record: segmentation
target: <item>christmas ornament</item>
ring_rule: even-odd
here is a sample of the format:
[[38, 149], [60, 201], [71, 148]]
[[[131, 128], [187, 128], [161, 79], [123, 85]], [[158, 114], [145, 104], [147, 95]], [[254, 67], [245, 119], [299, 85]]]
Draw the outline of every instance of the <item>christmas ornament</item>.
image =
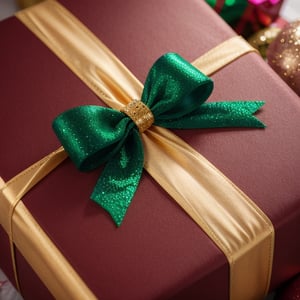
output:
[[269, 46], [275, 39], [281, 30], [280, 28], [276, 27], [272, 26], [274, 27], [268, 27], [259, 31], [251, 36], [248, 40], [248, 41], [252, 46], [258, 50], [263, 58], [266, 58], [266, 53]]
[[300, 20], [299, 20], [286, 25], [276, 38], [270, 45], [267, 52], [267, 60], [269, 64], [282, 79], [300, 96]]
[[[284, 19], [280, 17], [278, 17], [271, 25], [260, 30], [249, 37], [248, 40], [249, 44], [251, 45], [258, 50], [263, 58], [266, 58], [266, 53], [269, 46], [275, 39], [283, 28], [289, 23]], [[258, 1], [260, 0], [255, 0]]]
[[300, 299], [300, 275], [299, 275], [296, 277], [290, 282], [281, 289], [278, 293], [275, 298], [275, 300], [296, 300]]

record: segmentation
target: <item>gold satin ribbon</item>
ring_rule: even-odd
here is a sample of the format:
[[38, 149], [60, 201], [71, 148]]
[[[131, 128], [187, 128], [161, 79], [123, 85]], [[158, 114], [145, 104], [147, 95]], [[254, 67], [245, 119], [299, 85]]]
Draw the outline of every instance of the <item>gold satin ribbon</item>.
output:
[[68, 156], [61, 146], [60, 148], [28, 168], [6, 183], [0, 178], [0, 218], [1, 224], [5, 230], [9, 235], [11, 247], [13, 266], [17, 286], [20, 290], [15, 258], [13, 242], [56, 299], [97, 299], [68, 262], [28, 211], [21, 199], [33, 186], [61, 163]]
[[[145, 168], [151, 175], [197, 223], [224, 253], [230, 265], [230, 300], [263, 299], [268, 290], [271, 274], [274, 243], [274, 230], [271, 222], [265, 214], [240, 190], [233, 183], [196, 151], [171, 132], [165, 129], [153, 126], [142, 134], [145, 151]], [[56, 1], [49, 0], [20, 12], [16, 16], [50, 48], [79, 77], [106, 103], [117, 110], [131, 101], [131, 99], [139, 99], [142, 91], [142, 85], [126, 67], [112, 54], [108, 48], [68, 11]], [[54, 165], [44, 175], [44, 170], [35, 172], [38, 167], [30, 167], [30, 172], [24, 171], [28, 176], [18, 175], [5, 185], [0, 196], [1, 222], [21, 252], [56, 298], [83, 299], [93, 299], [93, 295], [44, 233], [42, 237], [31, 234], [31, 230], [26, 224], [35, 222], [20, 199], [30, 189], [30, 184], [18, 197], [13, 184], [31, 181], [32, 176], [36, 182], [46, 175]], [[193, 63], [203, 72], [209, 75], [241, 56], [254, 50], [241, 38], [235, 37], [212, 49]], [[32, 261], [31, 251], [38, 251], [41, 257], [55, 255], [55, 259], [37, 262], [37, 257]], [[65, 267], [70, 272], [63, 284], [63, 289], [57, 277]], [[41, 238], [47, 246], [43, 248], [38, 244], [31, 246]], [[56, 273], [45, 274], [44, 269], [50, 269]], [[36, 223], [34, 226], [40, 234], [42, 231]], [[168, 174], [177, 174], [170, 178]], [[12, 213], [10, 222], [8, 213]], [[67, 298], [65, 293], [70, 293]]]

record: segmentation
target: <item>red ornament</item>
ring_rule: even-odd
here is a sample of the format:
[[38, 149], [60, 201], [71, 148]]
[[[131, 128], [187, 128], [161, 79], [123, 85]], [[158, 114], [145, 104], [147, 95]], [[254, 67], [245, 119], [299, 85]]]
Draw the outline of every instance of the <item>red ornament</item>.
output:
[[285, 26], [276, 38], [270, 45], [267, 52], [267, 59], [269, 64], [282, 79], [300, 96], [300, 20], [298, 20]]

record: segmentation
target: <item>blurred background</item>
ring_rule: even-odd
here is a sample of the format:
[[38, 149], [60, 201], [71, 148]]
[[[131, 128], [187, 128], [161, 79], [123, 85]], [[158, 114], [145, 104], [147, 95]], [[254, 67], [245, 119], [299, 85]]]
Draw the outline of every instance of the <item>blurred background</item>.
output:
[[[0, 0], [0, 20], [4, 19], [14, 14], [14, 12], [18, 10], [23, 7], [30, 5], [38, 1], [32, 0], [27, 1], [17, 0]], [[300, 18], [300, 0], [284, 0], [282, 6], [281, 11], [280, 13], [282, 17], [289, 21], [293, 21], [299, 18]], [[198, 1], [202, 1], [204, 0], [200, 0]]]

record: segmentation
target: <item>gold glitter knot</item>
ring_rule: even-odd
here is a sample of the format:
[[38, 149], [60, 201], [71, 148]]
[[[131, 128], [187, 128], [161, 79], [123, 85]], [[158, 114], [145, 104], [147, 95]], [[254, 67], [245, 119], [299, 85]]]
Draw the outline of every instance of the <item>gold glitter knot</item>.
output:
[[122, 112], [132, 119], [132, 121], [136, 124], [138, 128], [141, 133], [148, 129], [153, 123], [154, 121], [154, 117], [151, 111], [142, 101], [138, 100], [132, 100], [131, 102], [120, 110]]

